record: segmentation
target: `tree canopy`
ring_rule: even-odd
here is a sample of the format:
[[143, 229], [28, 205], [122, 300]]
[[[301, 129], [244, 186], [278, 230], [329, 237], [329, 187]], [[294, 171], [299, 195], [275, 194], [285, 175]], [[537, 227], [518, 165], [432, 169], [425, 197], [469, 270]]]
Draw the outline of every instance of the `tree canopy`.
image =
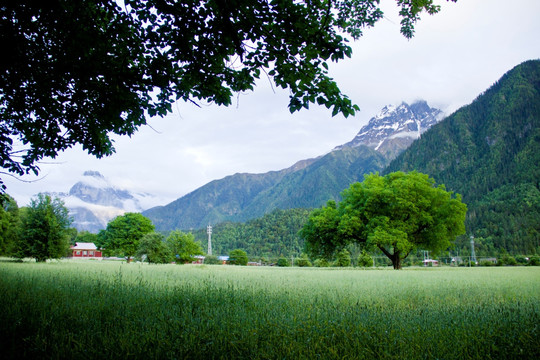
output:
[[248, 261], [248, 257], [246, 252], [244, 250], [240, 249], [234, 249], [236, 250], [232, 250], [229, 254], [229, 263], [232, 265], [247, 265]]
[[200, 243], [195, 241], [193, 234], [189, 233], [184, 233], [178, 230], [173, 230], [169, 235], [166, 240], [166, 242], [170, 249], [173, 255], [176, 259], [177, 263], [181, 264], [191, 262], [196, 260], [195, 255], [204, 255], [203, 250]]
[[42, 262], [48, 259], [57, 259], [66, 256], [69, 249], [70, 227], [71, 221], [67, 209], [59, 198], [53, 198], [49, 195], [41, 193], [37, 197], [32, 199], [28, 208], [23, 212], [22, 219], [22, 227], [21, 236], [17, 244], [17, 251], [16, 256], [20, 258], [28, 257], [35, 258], [37, 262]]
[[137, 255], [142, 258], [144, 255], [149, 263], [162, 264], [168, 263], [174, 260], [170, 249], [165, 242], [164, 236], [159, 233], [153, 232], [144, 235], [140, 242], [139, 247], [137, 251]]
[[342, 193], [343, 199], [338, 208], [334, 202], [329, 202], [326, 206], [313, 212], [300, 234], [306, 239], [306, 246], [311, 255], [327, 257], [351, 243], [359, 243], [378, 248], [391, 260], [395, 269], [401, 268], [401, 262], [414, 250], [419, 248], [432, 251], [436, 253], [444, 250], [451, 246], [457, 235], [465, 234], [465, 222], [466, 205], [461, 202], [461, 196], [445, 190], [443, 185], [435, 186], [435, 181], [424, 174], [416, 172], [405, 173], [397, 172], [382, 176], [375, 174], [367, 175], [362, 183], [354, 183]]
[[110, 254], [115, 253], [121, 255], [126, 256], [129, 262], [132, 256], [134, 256], [139, 247], [140, 241], [145, 235], [154, 231], [154, 225], [150, 220], [139, 213], [128, 213], [117, 217], [109, 222], [104, 232], [99, 235], [103, 238], [103, 243], [100, 242], [100, 246], [104, 247], [106, 252]]
[[[28, 1], [6, 0], [0, 7], [0, 48], [9, 49], [2, 57], [0, 64], [0, 164], [3, 169], [19, 175], [40, 171], [37, 162], [45, 157], [54, 157], [60, 152], [78, 143], [90, 154], [101, 157], [115, 152], [109, 134], [130, 135], [146, 122], [146, 116], [162, 116], [171, 111], [171, 104], [178, 100], [195, 102], [206, 101], [229, 106], [235, 93], [253, 89], [256, 81], [263, 73], [279, 87], [290, 90], [289, 108], [291, 112], [317, 104], [332, 108], [332, 114], [352, 115], [358, 108], [340, 89], [328, 73], [328, 62], [350, 57], [352, 50], [347, 41], [361, 37], [364, 28], [373, 26], [383, 16], [378, 0], [295, 1], [291, 0], [193, 0], [180, 2], [167, 0], [125, 0], [122, 7], [118, 1], [100, 0], [74, 0]], [[401, 18], [401, 31], [407, 39], [413, 36], [415, 23], [423, 11], [433, 14], [440, 10], [431, 0], [397, 0]]]
[[15, 200], [7, 194], [0, 194], [0, 256], [11, 255], [18, 238], [20, 218], [19, 217], [19, 209]]

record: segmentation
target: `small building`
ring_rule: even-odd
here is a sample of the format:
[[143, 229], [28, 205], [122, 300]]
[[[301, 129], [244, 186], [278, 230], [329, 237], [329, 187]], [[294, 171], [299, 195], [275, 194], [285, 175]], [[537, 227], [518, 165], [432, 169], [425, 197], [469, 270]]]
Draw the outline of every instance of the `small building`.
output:
[[204, 262], [205, 256], [201, 255], [196, 255], [192, 257], [196, 260], [192, 261], [192, 264], [203, 264]]
[[73, 246], [71, 246], [72, 254], [72, 258], [97, 258], [102, 259], [102, 252], [98, 250], [94, 243], [88, 243], [78, 242]]
[[438, 260], [428, 259], [424, 259], [423, 261], [423, 265], [427, 267], [428, 266], [432, 266], [434, 267], [439, 265], [439, 264]]

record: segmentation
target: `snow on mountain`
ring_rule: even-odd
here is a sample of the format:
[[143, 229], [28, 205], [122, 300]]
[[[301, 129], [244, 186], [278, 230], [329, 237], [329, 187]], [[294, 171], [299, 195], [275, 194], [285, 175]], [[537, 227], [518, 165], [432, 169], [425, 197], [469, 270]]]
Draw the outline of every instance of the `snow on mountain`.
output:
[[80, 180], [75, 183], [67, 193], [54, 194], [63, 200], [73, 219], [73, 226], [80, 231], [84, 230], [92, 232], [97, 232], [102, 229], [106, 228], [108, 222], [114, 218], [127, 212], [141, 212], [147, 208], [150, 203], [154, 202], [152, 195], [140, 193], [134, 194], [126, 190], [118, 189], [106, 179], [103, 175], [96, 171], [86, 171]]
[[396, 157], [400, 152], [404, 150], [425, 131], [430, 127], [443, 119], [443, 114], [441, 110], [429, 107], [425, 101], [418, 101], [410, 105], [404, 102], [398, 106], [391, 105], [387, 105], [362, 128], [352, 141], [338, 147], [335, 149], [340, 149], [345, 146], [352, 147], [363, 145], [370, 147], [380, 152], [390, 159]]

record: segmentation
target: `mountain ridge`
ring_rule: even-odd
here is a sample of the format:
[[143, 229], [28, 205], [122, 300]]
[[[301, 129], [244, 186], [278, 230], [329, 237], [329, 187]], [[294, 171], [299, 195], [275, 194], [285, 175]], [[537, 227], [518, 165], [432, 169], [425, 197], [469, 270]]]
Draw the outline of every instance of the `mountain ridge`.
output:
[[335, 148], [337, 150], [346, 147], [352, 147], [363, 145], [370, 147], [386, 156], [389, 159], [393, 159], [406, 148], [423, 133], [432, 126], [442, 120], [443, 112], [439, 109], [429, 107], [426, 101], [420, 100], [410, 105], [403, 101], [399, 106], [389, 105], [385, 106], [376, 116], [372, 117], [369, 121], [350, 142], [346, 143]]
[[494, 252], [499, 248], [516, 253], [540, 253], [540, 60], [529, 60], [511, 69], [470, 104], [461, 108], [433, 127], [388, 165], [384, 173], [415, 170], [429, 174], [438, 183], [445, 184], [446, 188], [463, 195], [463, 200], [468, 206], [466, 225], [469, 234], [461, 239], [461, 246], [467, 248], [470, 235], [474, 236], [476, 247]]
[[95, 233], [106, 227], [108, 222], [114, 218], [127, 212], [142, 212], [144, 209], [142, 203], [146, 201], [152, 195], [139, 193], [135, 194], [123, 189], [119, 189], [109, 182], [100, 172], [88, 170], [83, 173], [81, 178], [73, 185], [67, 193], [58, 193], [52, 194], [58, 197], [63, 201], [73, 220], [72, 226], [79, 231], [87, 231]]
[[[437, 122], [441, 113], [438, 109], [430, 108], [425, 101], [419, 101], [410, 106], [404, 102], [397, 106], [386, 106], [382, 113], [372, 118], [359, 132], [379, 133], [378, 142], [389, 144], [381, 152], [364, 136], [360, 141], [356, 141], [358, 136], [350, 142], [340, 146], [328, 153], [312, 159], [302, 160], [287, 169], [260, 174], [235, 174], [211, 182], [168, 204], [146, 210], [143, 214], [152, 220], [159, 231], [168, 231], [176, 229], [190, 230], [225, 221], [245, 221], [259, 217], [276, 209], [288, 209], [296, 207], [312, 208], [320, 206], [330, 199], [338, 200], [342, 190], [355, 181], [361, 181], [366, 173], [382, 171], [388, 161], [388, 157], [392, 157], [405, 149], [426, 128]], [[382, 137], [376, 126], [395, 122], [392, 131], [386, 130]]]

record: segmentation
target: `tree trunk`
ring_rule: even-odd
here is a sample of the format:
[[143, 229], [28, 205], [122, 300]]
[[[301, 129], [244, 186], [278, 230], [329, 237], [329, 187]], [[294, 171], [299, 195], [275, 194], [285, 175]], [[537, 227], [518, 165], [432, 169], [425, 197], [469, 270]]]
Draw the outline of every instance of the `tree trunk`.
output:
[[401, 262], [400, 251], [394, 249], [394, 253], [392, 254], [382, 246], [378, 246], [381, 251], [392, 261], [393, 267], [396, 271], [402, 268]]
[[392, 260], [393, 268], [396, 270], [400, 270], [402, 267], [401, 260], [402, 260], [399, 255], [399, 252], [398, 254], [394, 254], [394, 256], [390, 259]]

